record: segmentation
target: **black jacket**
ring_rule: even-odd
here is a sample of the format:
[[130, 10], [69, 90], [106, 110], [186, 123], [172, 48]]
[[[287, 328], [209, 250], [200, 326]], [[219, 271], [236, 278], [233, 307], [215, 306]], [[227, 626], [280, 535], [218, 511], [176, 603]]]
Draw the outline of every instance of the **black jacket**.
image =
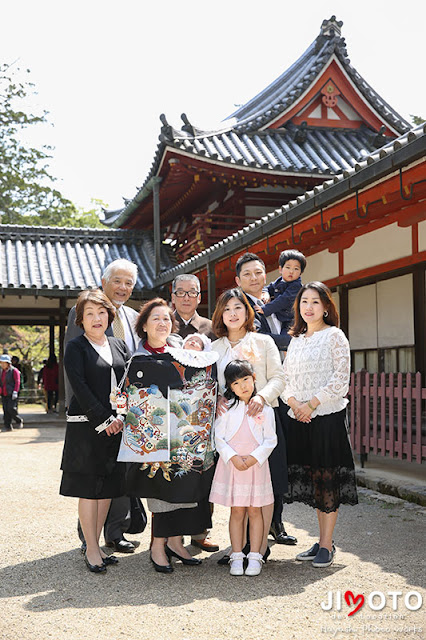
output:
[[[64, 365], [73, 391], [68, 411], [69, 416], [84, 415], [88, 418], [89, 422], [68, 422], [66, 433], [61, 467], [65, 472], [90, 473], [98, 475], [108, 475], [115, 466], [121, 435], [109, 436], [105, 433], [98, 434], [94, 429], [114, 414], [110, 402], [111, 380], [111, 367], [97, 352], [84, 336], [79, 336], [68, 343], [65, 354]], [[118, 383], [124, 374], [125, 364], [131, 355], [124, 341], [113, 337], [108, 337], [113, 359], [113, 366]]]

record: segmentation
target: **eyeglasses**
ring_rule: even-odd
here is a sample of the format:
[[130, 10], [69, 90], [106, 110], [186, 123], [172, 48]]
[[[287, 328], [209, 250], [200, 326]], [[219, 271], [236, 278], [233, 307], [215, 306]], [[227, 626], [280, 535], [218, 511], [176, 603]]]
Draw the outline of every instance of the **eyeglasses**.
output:
[[187, 296], [191, 298], [196, 298], [199, 294], [200, 292], [196, 290], [185, 291], [181, 289], [179, 289], [173, 292], [175, 296], [183, 298], [183, 297]]

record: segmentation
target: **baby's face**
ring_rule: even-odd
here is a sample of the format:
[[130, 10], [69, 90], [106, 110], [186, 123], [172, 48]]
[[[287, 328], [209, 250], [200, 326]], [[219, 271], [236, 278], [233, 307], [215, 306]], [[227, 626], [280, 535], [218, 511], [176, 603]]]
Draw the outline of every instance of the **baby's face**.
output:
[[204, 345], [200, 337], [195, 336], [193, 337], [189, 337], [184, 346], [184, 349], [194, 350], [199, 351], [203, 351], [204, 347]]

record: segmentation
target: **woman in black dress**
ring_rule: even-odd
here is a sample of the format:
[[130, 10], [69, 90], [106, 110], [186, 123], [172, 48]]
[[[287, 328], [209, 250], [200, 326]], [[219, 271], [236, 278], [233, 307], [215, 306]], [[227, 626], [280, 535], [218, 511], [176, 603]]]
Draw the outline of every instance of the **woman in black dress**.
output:
[[118, 560], [113, 556], [106, 556], [99, 546], [99, 537], [109, 510], [111, 499], [125, 494], [125, 465], [116, 462], [120, 441], [116, 436], [122, 429], [122, 421], [117, 418], [110, 401], [111, 390], [123, 376], [126, 361], [130, 355], [124, 340], [104, 335], [106, 330], [113, 320], [116, 309], [101, 290], [89, 290], [81, 292], [76, 305], [76, 324], [84, 330], [84, 334], [70, 341], [67, 346], [64, 359], [65, 369], [73, 391], [68, 411], [66, 432], [61, 467], [63, 473], [60, 490], [61, 495], [79, 497], [78, 514], [86, 543], [85, 562], [90, 571], [104, 574], [107, 565], [115, 564]]
[[202, 561], [192, 557], [183, 544], [182, 536], [195, 534], [212, 527], [211, 514], [208, 498], [214, 470], [214, 455], [211, 442], [211, 429], [215, 412], [216, 388], [215, 362], [218, 356], [211, 352], [183, 350], [179, 336], [170, 336], [174, 323], [173, 312], [164, 300], [157, 298], [146, 303], [141, 309], [135, 330], [142, 339], [138, 349], [133, 356], [127, 372], [128, 410], [119, 460], [140, 460], [130, 466], [127, 477], [129, 494], [147, 498], [149, 508], [153, 514], [152, 528], [151, 560], [156, 571], [170, 574], [173, 570], [170, 560], [173, 556], [186, 565], [199, 565]]

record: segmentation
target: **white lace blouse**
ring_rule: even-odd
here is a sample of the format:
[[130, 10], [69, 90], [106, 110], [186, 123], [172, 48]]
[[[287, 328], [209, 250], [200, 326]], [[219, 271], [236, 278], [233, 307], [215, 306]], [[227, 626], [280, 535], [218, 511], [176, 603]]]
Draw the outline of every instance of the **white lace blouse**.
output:
[[[293, 338], [290, 342], [284, 362], [285, 387], [281, 397], [286, 404], [291, 396], [302, 402], [311, 400], [314, 395], [321, 402], [311, 416], [326, 415], [340, 411], [349, 403], [346, 397], [349, 388], [350, 370], [350, 350], [348, 340], [342, 331], [336, 327], [329, 327], [308, 337], [302, 336]], [[288, 413], [291, 417], [295, 417], [291, 408]]]

